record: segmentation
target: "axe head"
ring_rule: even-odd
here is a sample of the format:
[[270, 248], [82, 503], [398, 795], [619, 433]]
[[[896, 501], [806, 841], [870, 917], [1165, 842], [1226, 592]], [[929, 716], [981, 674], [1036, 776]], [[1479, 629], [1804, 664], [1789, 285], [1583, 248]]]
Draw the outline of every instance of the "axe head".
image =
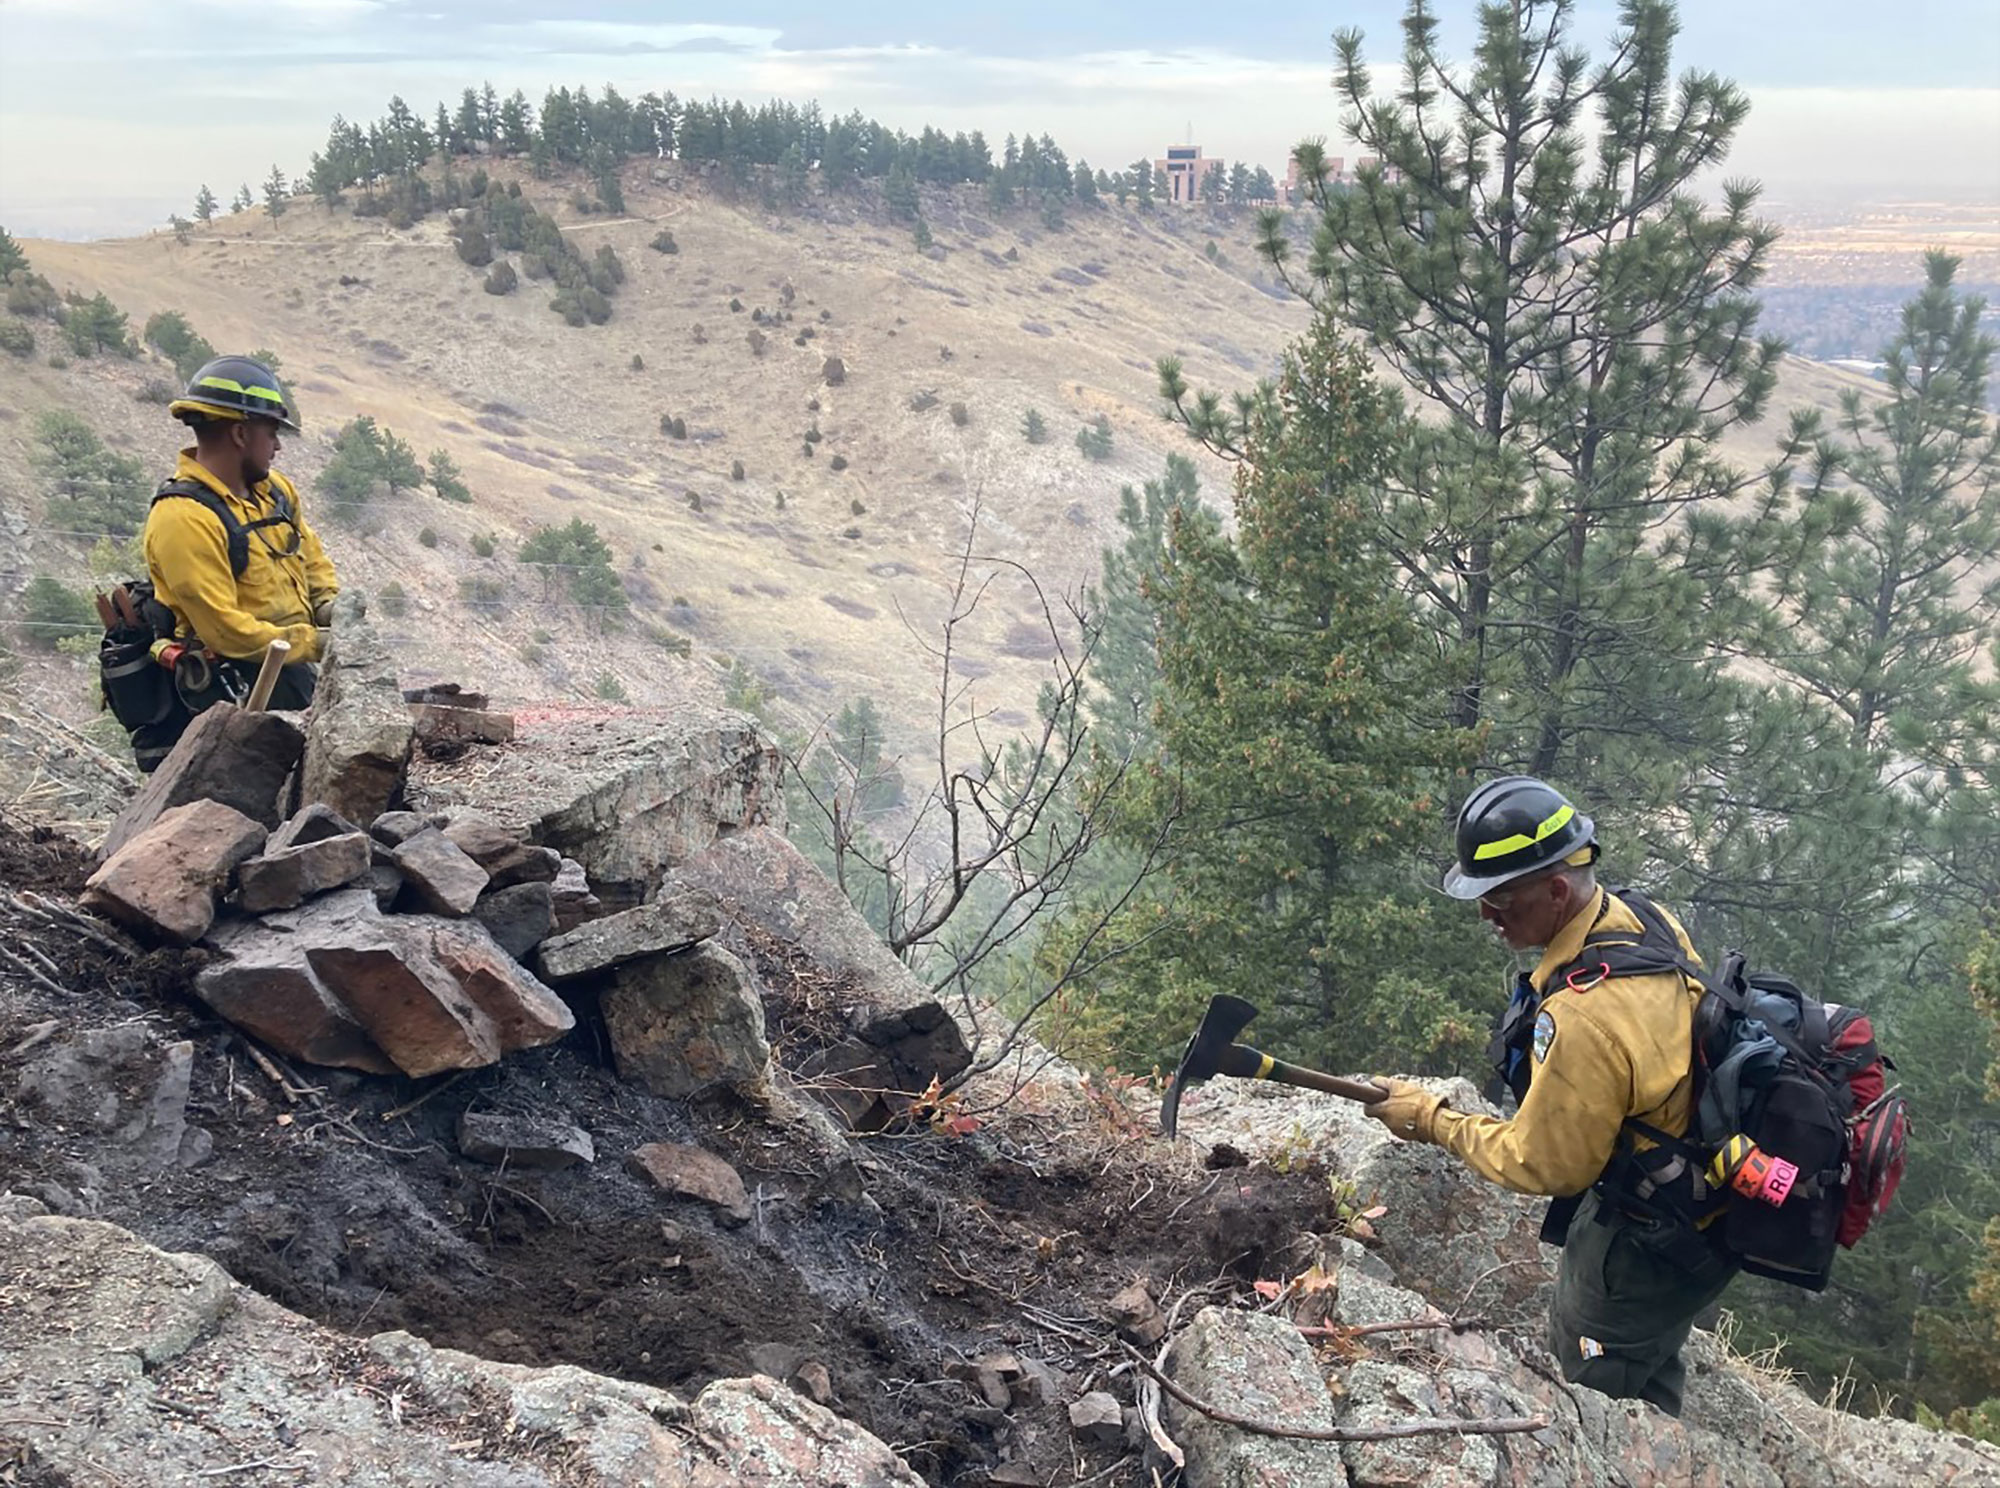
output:
[[1179, 1103], [1185, 1089], [1223, 1072], [1221, 1066], [1224, 1055], [1240, 1032], [1257, 1016], [1258, 1009], [1244, 1000], [1226, 995], [1219, 995], [1213, 998], [1199, 1026], [1188, 1042], [1163, 1100], [1161, 1118], [1162, 1133], [1170, 1137], [1176, 1134]]

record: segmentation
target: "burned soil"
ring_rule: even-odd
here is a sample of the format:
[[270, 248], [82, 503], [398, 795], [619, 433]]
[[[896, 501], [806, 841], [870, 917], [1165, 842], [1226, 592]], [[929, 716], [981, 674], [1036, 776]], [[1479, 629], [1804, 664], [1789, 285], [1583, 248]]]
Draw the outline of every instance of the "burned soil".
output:
[[[396, 1328], [489, 1358], [535, 1365], [566, 1363], [691, 1394], [711, 1379], [822, 1364], [834, 1408], [890, 1443], [932, 1484], [975, 1482], [1001, 1457], [1032, 1466], [1042, 1483], [1151, 1481], [1122, 1443], [1085, 1447], [1074, 1442], [1059, 1398], [1002, 1409], [964, 1365], [1001, 1349], [1051, 1365], [1068, 1390], [1100, 1387], [1122, 1358], [1103, 1306], [1136, 1278], [1164, 1299], [1240, 1296], [1311, 1261], [1316, 1233], [1335, 1227], [1326, 1180], [1313, 1166], [1208, 1170], [1147, 1134], [1115, 1096], [978, 1112], [968, 1106], [854, 1141], [837, 1157], [807, 1127], [748, 1107], [666, 1101], [616, 1079], [587, 993], [574, 1034], [486, 1069], [419, 1082], [272, 1064], [187, 994], [201, 953], [145, 951], [76, 912], [70, 899], [89, 863], [69, 842], [0, 827], [0, 1189], [28, 1192], [59, 1213], [109, 1219], [165, 1249], [207, 1253], [245, 1284], [310, 1317], [358, 1337]], [[592, 1135], [597, 1162], [557, 1172], [509, 1171], [459, 1156], [456, 1122], [468, 1110], [570, 1122]], [[697, 1143], [735, 1165], [752, 1200], [748, 1223], [661, 1193], [624, 1169], [625, 1154], [648, 1142]], [[767, 947], [747, 943], [781, 1061], [813, 1046], [817, 1013], [837, 989]]]

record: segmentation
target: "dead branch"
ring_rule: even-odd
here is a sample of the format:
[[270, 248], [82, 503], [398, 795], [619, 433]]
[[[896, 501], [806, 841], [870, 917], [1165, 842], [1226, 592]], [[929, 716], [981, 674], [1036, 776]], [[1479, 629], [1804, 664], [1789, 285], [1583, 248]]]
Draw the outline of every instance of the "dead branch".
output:
[[8, 899], [11, 906], [45, 922], [61, 924], [104, 948], [128, 959], [141, 959], [145, 953], [138, 945], [115, 930], [99, 923], [78, 911], [29, 891], [22, 890]]
[[1258, 1435], [1288, 1439], [1333, 1442], [1392, 1440], [1431, 1435], [1473, 1435], [1524, 1434], [1547, 1429], [1550, 1424], [1546, 1417], [1459, 1419], [1449, 1420], [1429, 1419], [1376, 1427], [1345, 1427], [1323, 1428], [1283, 1427], [1228, 1411], [1196, 1396], [1170, 1379], [1138, 1350], [1120, 1341], [1125, 1353], [1179, 1403], [1217, 1422]]
[[31, 962], [19, 956], [4, 946], [0, 946], [0, 957], [43, 987], [67, 999], [74, 998], [70, 991], [54, 980]]
[[1302, 1336], [1347, 1339], [1386, 1333], [1409, 1331], [1448, 1330], [1457, 1333], [1486, 1325], [1488, 1320], [1482, 1317], [1452, 1318], [1441, 1317], [1433, 1319], [1373, 1323], [1349, 1326], [1336, 1325], [1318, 1326], [1299, 1325], [1298, 1330]]

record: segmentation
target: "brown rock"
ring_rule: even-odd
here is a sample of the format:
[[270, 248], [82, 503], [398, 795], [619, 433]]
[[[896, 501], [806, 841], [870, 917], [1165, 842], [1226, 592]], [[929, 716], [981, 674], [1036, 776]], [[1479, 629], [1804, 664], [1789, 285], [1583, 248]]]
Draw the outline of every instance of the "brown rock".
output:
[[266, 827], [221, 801], [199, 800], [165, 810], [92, 873], [81, 899], [85, 906], [130, 926], [181, 944], [192, 944], [208, 931], [235, 867], [263, 846]]
[[195, 994], [221, 1017], [287, 1055], [311, 1063], [389, 1074], [397, 1068], [368, 1036], [356, 1019], [322, 982], [310, 963], [314, 948], [372, 937], [379, 914], [367, 889], [347, 889], [324, 896], [297, 910], [255, 919], [224, 919], [209, 932], [206, 943], [219, 953], [219, 959], [202, 969], [194, 981]]
[[371, 823], [400, 799], [415, 730], [397, 682], [393, 660], [367, 622], [355, 620], [337, 627], [322, 663], [319, 684], [309, 718], [300, 775], [301, 804], [323, 803], [351, 821]]
[[528, 844], [522, 834], [481, 811], [467, 810], [455, 812], [442, 829], [446, 836], [488, 873], [493, 886], [502, 889], [519, 883], [552, 881], [560, 870], [561, 858], [554, 850]]
[[1105, 1317], [1122, 1331], [1131, 1342], [1148, 1347], [1159, 1342], [1166, 1332], [1167, 1322], [1157, 1303], [1144, 1282], [1135, 1280], [1116, 1294], [1105, 1307]]
[[1115, 1396], [1105, 1391], [1091, 1391], [1069, 1406], [1068, 1413], [1073, 1432], [1085, 1441], [1103, 1444], [1119, 1440], [1124, 1433], [1122, 1408]]
[[702, 1148], [681, 1144], [651, 1143], [634, 1150], [627, 1159], [628, 1171], [668, 1193], [696, 1199], [714, 1206], [728, 1219], [740, 1224], [750, 1219], [751, 1207], [742, 1179], [727, 1162]]
[[475, 710], [484, 710], [488, 704], [488, 695], [465, 690], [459, 683], [446, 683], [405, 690], [402, 695], [407, 703]]
[[443, 706], [426, 703], [412, 703], [410, 710], [418, 739], [427, 742], [451, 742], [497, 744], [511, 741], [515, 736], [515, 721], [512, 715], [459, 706]]
[[720, 913], [713, 896], [699, 891], [679, 891], [660, 900], [594, 920], [542, 944], [539, 963], [544, 976], [554, 982], [569, 981], [644, 957], [684, 951], [714, 936], [720, 927]]
[[501, 1044], [498, 1027], [432, 954], [428, 926], [416, 917], [384, 916], [377, 923], [378, 934], [370, 943], [328, 946], [315, 950], [309, 958], [314, 971], [400, 1069], [413, 1077], [489, 1065], [500, 1058]]
[[391, 851], [391, 860], [406, 878], [406, 894], [415, 905], [432, 913], [461, 918], [470, 914], [489, 881], [487, 873], [443, 833], [435, 829], [427, 829], [411, 836]]
[[742, 964], [722, 948], [707, 943], [679, 956], [655, 956], [622, 966], [600, 1003], [619, 1076], [666, 1098], [683, 1099], [726, 1088], [753, 1099], [766, 1099], [769, 1057], [762, 1001]]
[[269, 830], [281, 821], [280, 798], [292, 769], [299, 761], [305, 742], [295, 721], [271, 712], [247, 713], [230, 704], [219, 704], [196, 716], [176, 746], [110, 828], [100, 852], [100, 859], [108, 859], [170, 809], [199, 800], [221, 801]]
[[374, 839], [391, 847], [400, 845], [411, 837], [436, 825], [421, 813], [402, 810], [383, 812], [370, 823], [369, 832]]
[[564, 933], [603, 914], [601, 900], [591, 889], [586, 871], [581, 864], [565, 857], [559, 859], [559, 870], [551, 885], [556, 934]]
[[533, 976], [476, 921], [467, 920], [423, 920], [429, 930], [431, 952], [496, 1028], [502, 1053], [549, 1043], [574, 1027], [574, 1015], [566, 1004]]
[[830, 1373], [826, 1365], [816, 1360], [807, 1360], [792, 1374], [790, 1382], [820, 1406], [830, 1406], [833, 1401], [833, 1387]]
[[247, 912], [259, 913], [296, 907], [307, 899], [366, 877], [370, 870], [370, 848], [368, 836], [354, 829], [344, 835], [316, 838], [248, 859], [240, 866], [238, 905]]
[[265, 854], [272, 854], [287, 848], [358, 832], [362, 829], [322, 804], [315, 803], [302, 809], [277, 828], [266, 845]]

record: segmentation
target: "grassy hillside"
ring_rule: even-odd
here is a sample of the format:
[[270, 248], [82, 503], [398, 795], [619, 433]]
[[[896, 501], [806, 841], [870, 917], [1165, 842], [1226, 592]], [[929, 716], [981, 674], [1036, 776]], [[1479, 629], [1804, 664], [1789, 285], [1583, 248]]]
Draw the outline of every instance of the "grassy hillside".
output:
[[[718, 200], [674, 168], [629, 169], [624, 218], [577, 218], [560, 183], [522, 183], [586, 254], [609, 241], [628, 270], [608, 325], [573, 329], [549, 310], [546, 281], [497, 298], [455, 254], [442, 213], [405, 232], [300, 200], [276, 223], [259, 211], [219, 219], [182, 246], [166, 233], [138, 240], [23, 245], [59, 290], [103, 291], [133, 318], [177, 308], [219, 349], [277, 351], [308, 422], [280, 463], [309, 489], [335, 427], [369, 413], [418, 451], [449, 450], [475, 493], [470, 508], [412, 494], [362, 508], [358, 524], [318, 518], [347, 583], [374, 592], [393, 580], [411, 597], [406, 614], [382, 622], [405, 656], [408, 680], [457, 679], [516, 700], [590, 695], [606, 675], [642, 704], [713, 690], [732, 661], [750, 668], [809, 725], [862, 693], [908, 724], [934, 706], [935, 670], [923, 646], [942, 619], [970, 508], [982, 509], [979, 550], [1021, 561], [1057, 590], [1087, 581], [1113, 534], [1118, 486], [1152, 476], [1183, 439], [1159, 417], [1152, 362], [1177, 353], [1195, 384], [1234, 389], [1267, 370], [1305, 321], [1305, 307], [1259, 281], [1248, 215], [1078, 208], [1059, 232], [1028, 211], [999, 220], [943, 196], [924, 204], [937, 246], [926, 254], [866, 196], [818, 201], [785, 218]], [[75, 406], [111, 444], [164, 474], [180, 431], [140, 390], [172, 371], [156, 358], [47, 366], [47, 333], [34, 359], [0, 358], [0, 513], [11, 547], [0, 591], [16, 591], [36, 569], [77, 580], [88, 541], [49, 532], [27, 453], [37, 412]], [[1005, 722], [1025, 722], [1047, 650], [1026, 588], [999, 584], [962, 638], [955, 670]], [[581, 516], [603, 531], [635, 605], [618, 630], [560, 602], [514, 556], [525, 533]], [[1793, 364], [1773, 409], [1829, 401], [1857, 378], [1812, 364]], [[36, 687], [50, 707], [80, 710], [86, 690], [78, 666], [37, 662]], [[1101, 413], [1116, 435], [1113, 459], [1093, 463], [1076, 449], [1075, 430]], [[1770, 449], [1771, 429], [1735, 433], [1731, 452], [1749, 462]], [[1019, 428], [1030, 406], [1048, 420], [1049, 442], [1030, 447]], [[750, 346], [754, 312], [781, 314], [790, 302], [759, 355]], [[1221, 501], [1228, 471], [1203, 458], [1203, 481]], [[821, 370], [829, 354], [845, 362], [845, 383], [828, 387]], [[663, 224], [680, 244], [674, 256], [647, 247]], [[686, 419], [685, 441], [660, 434], [662, 413]], [[493, 557], [476, 555], [473, 537], [497, 535]], [[468, 583], [501, 601], [467, 605]]]

